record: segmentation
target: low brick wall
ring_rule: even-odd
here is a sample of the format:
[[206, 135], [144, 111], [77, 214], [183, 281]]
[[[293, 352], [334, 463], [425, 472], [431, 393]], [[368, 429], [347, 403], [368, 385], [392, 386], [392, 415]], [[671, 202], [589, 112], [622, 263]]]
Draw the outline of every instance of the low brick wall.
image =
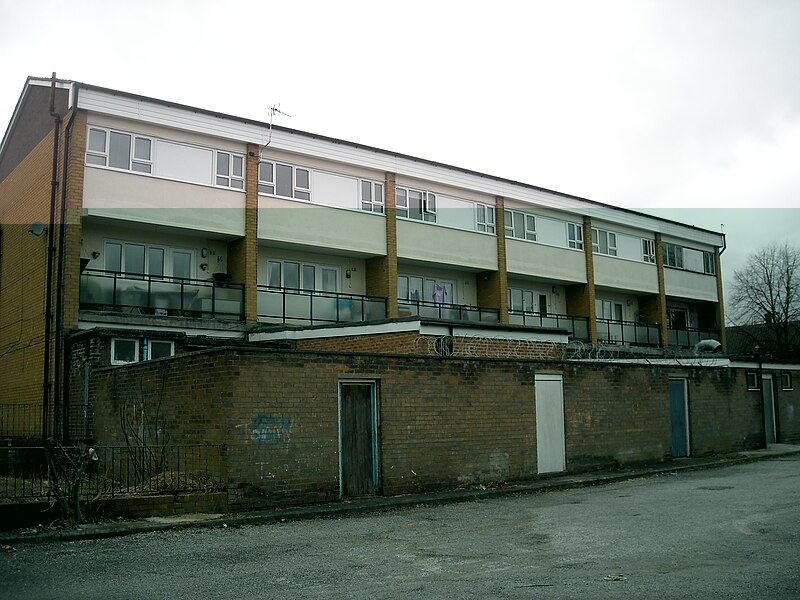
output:
[[95, 435], [102, 444], [121, 444], [119, 411], [126, 405], [142, 409], [160, 402], [160, 425], [174, 443], [227, 444], [227, 483], [230, 510], [334, 500], [340, 496], [339, 435], [339, 385], [340, 381], [374, 381], [377, 391], [377, 466], [380, 491], [387, 495], [538, 478], [534, 377], [540, 372], [563, 376], [567, 471], [580, 471], [617, 465], [660, 461], [672, 456], [668, 389], [670, 377], [686, 378], [689, 395], [690, 446], [692, 455], [698, 456], [759, 447], [764, 442], [759, 397], [747, 391], [743, 373], [727, 368], [527, 360], [330, 353], [289, 350], [221, 349], [128, 366], [94, 369], [89, 383]]

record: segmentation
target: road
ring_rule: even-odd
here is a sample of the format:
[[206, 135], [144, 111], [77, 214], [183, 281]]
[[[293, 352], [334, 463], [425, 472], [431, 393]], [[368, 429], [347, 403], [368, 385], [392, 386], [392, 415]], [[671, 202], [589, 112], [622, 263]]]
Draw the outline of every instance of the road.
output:
[[665, 475], [595, 487], [338, 518], [289, 522], [273, 525], [165, 531], [104, 540], [17, 545], [13, 552], [0, 553], [0, 598], [30, 599], [151, 598], [459, 598], [732, 598], [783, 599], [800, 598], [800, 455], [718, 469]]

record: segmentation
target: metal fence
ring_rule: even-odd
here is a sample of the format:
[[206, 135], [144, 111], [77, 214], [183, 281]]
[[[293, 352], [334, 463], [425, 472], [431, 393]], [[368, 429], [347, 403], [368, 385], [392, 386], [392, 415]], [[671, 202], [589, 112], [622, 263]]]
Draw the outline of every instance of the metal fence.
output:
[[398, 299], [398, 315], [403, 316], [413, 316], [417, 315], [421, 317], [444, 319], [456, 321], [488, 323], [499, 323], [499, 310], [491, 308], [454, 304], [402, 299]]
[[41, 401], [38, 403], [27, 403], [5, 404], [0, 405], [0, 436], [5, 437], [30, 438], [41, 437], [42, 431], [41, 421], [42, 415], [42, 410]]
[[571, 316], [553, 313], [542, 314], [526, 311], [509, 309], [509, 323], [513, 324], [537, 327], [548, 327], [566, 329], [571, 332], [571, 339], [586, 341], [590, 340], [589, 334], [588, 317]]
[[257, 286], [257, 315], [263, 322], [311, 325], [329, 323], [349, 323], [386, 319], [387, 298], [352, 294], [263, 286]]
[[[74, 458], [78, 452], [86, 452], [88, 467], [81, 480], [81, 496], [85, 498], [115, 497], [132, 495], [221, 490], [225, 483], [226, 450], [225, 445], [202, 445], [179, 445], [140, 447], [64, 447], [64, 451]], [[44, 447], [1, 447], [0, 452], [0, 499], [16, 499], [45, 500], [51, 497], [46, 454]]]

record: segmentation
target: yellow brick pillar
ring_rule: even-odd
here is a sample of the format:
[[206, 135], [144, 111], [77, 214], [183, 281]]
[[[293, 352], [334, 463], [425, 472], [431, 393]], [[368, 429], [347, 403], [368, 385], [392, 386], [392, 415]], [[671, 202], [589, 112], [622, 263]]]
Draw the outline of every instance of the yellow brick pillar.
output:
[[655, 234], [657, 276], [658, 280], [658, 302], [659, 320], [661, 339], [661, 344], [664, 349], [668, 348], [669, 344], [666, 302], [666, 289], [665, 285], [663, 241], [660, 233]]
[[384, 191], [386, 255], [366, 260], [366, 295], [387, 297], [387, 318], [396, 318], [398, 314], [397, 289], [397, 229], [395, 196], [396, 192], [396, 177], [394, 173], [387, 172], [385, 176]]

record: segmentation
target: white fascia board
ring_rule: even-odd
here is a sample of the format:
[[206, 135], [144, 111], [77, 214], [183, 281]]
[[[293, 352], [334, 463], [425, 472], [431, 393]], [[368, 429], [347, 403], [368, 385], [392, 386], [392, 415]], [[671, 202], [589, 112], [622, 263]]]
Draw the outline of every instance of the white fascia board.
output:
[[731, 363], [732, 367], [752, 370], [773, 371], [800, 371], [800, 364], [791, 364], [769, 363], [765, 362], [760, 364], [756, 361], [735, 361]]
[[695, 242], [719, 247], [723, 245], [723, 235], [663, 220], [658, 218], [523, 184], [389, 152], [301, 132], [273, 128], [270, 135], [269, 126], [263, 123], [249, 122], [139, 98], [89, 88], [81, 89], [78, 99], [78, 107], [86, 110], [232, 140], [255, 144], [281, 150], [420, 179], [516, 200], [582, 217], [587, 216], [651, 232], [659, 232]]
[[242, 339], [242, 331], [175, 327], [173, 326], [155, 326], [151, 327], [144, 325], [126, 324], [92, 321], [79, 321], [78, 326], [78, 330], [88, 330], [95, 329], [112, 330], [119, 329], [121, 332], [133, 330], [140, 332], [151, 332], [155, 334], [160, 332], [181, 333], [191, 336], [204, 336], [209, 338]]
[[698, 357], [694, 358], [690, 357], [682, 358], [644, 358], [614, 359], [573, 359], [569, 362], [584, 363], [607, 363], [658, 366], [694, 367], [731, 368], [731, 360], [724, 358], [706, 358]]
[[324, 338], [331, 338], [374, 335], [391, 333], [420, 332], [420, 323], [416, 320], [411, 321], [393, 322], [352, 327], [340, 327], [294, 330], [283, 330], [271, 332], [259, 332], [248, 334], [247, 339], [252, 342], [290, 340], [300, 340]]
[[568, 343], [569, 334], [565, 333], [526, 331], [494, 330], [485, 330], [474, 327], [469, 327], [430, 325], [421, 325], [420, 330], [420, 335], [451, 335], [456, 337], [473, 338], [481, 338], [500, 341], [515, 341], [548, 342], [564, 344]]

